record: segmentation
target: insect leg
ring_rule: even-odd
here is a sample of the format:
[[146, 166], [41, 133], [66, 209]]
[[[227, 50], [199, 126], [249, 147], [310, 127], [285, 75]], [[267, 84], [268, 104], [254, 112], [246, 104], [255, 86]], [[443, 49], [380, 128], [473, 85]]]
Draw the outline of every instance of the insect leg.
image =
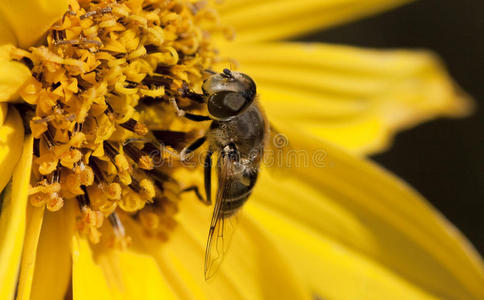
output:
[[203, 203], [207, 205], [211, 205], [211, 173], [212, 159], [211, 161], [212, 152], [208, 152], [207, 156], [205, 158], [204, 170], [205, 184], [206, 199], [203, 198], [199, 190], [198, 186], [191, 186], [184, 189], [179, 192], [181, 193], [189, 192], [193, 191], [198, 199]]
[[211, 155], [212, 157], [212, 152], [208, 152], [205, 158], [204, 169], [204, 180], [206, 196], [206, 201], [209, 206], [211, 203], [211, 174], [212, 162]]
[[188, 155], [192, 152], [199, 148], [206, 140], [206, 138], [205, 136], [196, 140], [191, 144], [183, 149], [180, 154], [180, 159], [181, 161], [185, 161]]
[[177, 115], [180, 117], [184, 117], [190, 120], [198, 122], [212, 120], [207, 116], [199, 115], [188, 113], [182, 109], [179, 108], [174, 98], [171, 98], [170, 101], [174, 107]]
[[190, 192], [193, 191], [198, 199], [203, 203], [207, 205], [211, 204], [205, 200], [202, 196], [199, 190], [198, 186], [190, 186], [180, 191], [180, 193]]
[[193, 101], [201, 104], [205, 103], [205, 99], [203, 94], [200, 94], [190, 90], [190, 89], [187, 83], [184, 80], [183, 85], [183, 87], [182, 88], [178, 90], [180, 92], [181, 96], [189, 99]]
[[203, 121], [207, 121], [211, 120], [210, 117], [206, 116], [193, 114], [189, 113], [185, 113], [184, 116], [186, 118], [193, 121], [199, 122]]

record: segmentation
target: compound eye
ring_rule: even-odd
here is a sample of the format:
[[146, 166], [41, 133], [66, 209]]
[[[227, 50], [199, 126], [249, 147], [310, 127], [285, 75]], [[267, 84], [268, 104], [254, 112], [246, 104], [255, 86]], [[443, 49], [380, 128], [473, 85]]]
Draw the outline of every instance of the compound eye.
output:
[[227, 120], [234, 116], [239, 114], [244, 111], [247, 106], [251, 104], [248, 100], [239, 93], [230, 91], [221, 91], [215, 93], [208, 98], [207, 108], [209, 113], [214, 119], [219, 120]]

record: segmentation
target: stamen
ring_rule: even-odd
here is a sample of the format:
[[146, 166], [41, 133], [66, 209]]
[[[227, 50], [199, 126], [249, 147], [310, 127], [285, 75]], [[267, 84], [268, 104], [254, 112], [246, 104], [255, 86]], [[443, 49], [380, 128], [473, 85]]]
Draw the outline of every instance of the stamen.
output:
[[76, 163], [80, 161], [81, 160], [83, 155], [82, 152], [77, 149], [71, 149], [67, 151], [66, 151], [61, 155], [60, 160], [61, 165], [67, 168], [72, 169]]
[[40, 82], [43, 81], [43, 72], [33, 72], [32, 75], [34, 78]]
[[169, 88], [173, 81], [171, 78], [155, 75], [153, 76], [146, 76], [142, 81], [142, 83], [148, 86], [154, 86], [156, 87], [163, 86], [167, 88]]
[[168, 175], [158, 170], [154, 169], [155, 170], [148, 170], [150, 171], [145, 170], [145, 173], [151, 177], [154, 181], [155, 186], [160, 190], [160, 191], [165, 192], [165, 186], [167, 183], [174, 184], [177, 188], [178, 189], [179, 188], [178, 184], [175, 180], [175, 179]]
[[108, 218], [113, 228], [113, 231], [115, 235], [113, 243], [113, 246], [117, 248], [124, 249], [128, 247], [131, 242], [131, 240], [128, 236], [127, 238], [126, 235], [125, 229], [117, 213], [113, 212], [114, 213], [110, 214]]
[[152, 132], [153, 134], [160, 143], [161, 144], [167, 145], [172, 147], [177, 150], [181, 150], [186, 142], [189, 135], [185, 132], [166, 130], [153, 130]]
[[106, 154], [110, 159], [113, 164], [117, 167], [118, 171], [125, 171], [129, 169], [129, 165], [124, 155], [120, 154], [116, 148], [110, 143], [106, 141], [104, 143], [104, 150]]
[[121, 188], [119, 184], [114, 182], [107, 185], [103, 185], [103, 190], [106, 194], [109, 200], [110, 199], [116, 200], [120, 199], [121, 195]]
[[143, 180], [139, 181], [134, 178], [132, 178], [132, 182], [128, 185], [133, 191], [142, 196], [142, 198], [146, 201], [151, 202], [155, 195], [156, 194], [155, 189], [153, 184], [150, 180], [146, 179], [141, 179]]
[[168, 65], [158, 64], [155, 70], [155, 73], [162, 74], [169, 74], [171, 71], [171, 66]]
[[[53, 211], [61, 209], [65, 201], [77, 201], [79, 205], [78, 230], [95, 244], [101, 240], [100, 228], [107, 217], [111, 221], [112, 231], [103, 231], [108, 241], [114, 233], [113, 246], [122, 247], [130, 243], [121, 221], [126, 216], [140, 216], [135, 219], [154, 237], [166, 240], [175, 223], [172, 217], [178, 208], [180, 185], [171, 175], [176, 168], [181, 168], [179, 151], [195, 136], [201, 136], [204, 129], [195, 123], [187, 122], [186, 118], [210, 120], [200, 114], [204, 96], [198, 93], [208, 70], [213, 67], [217, 54], [209, 40], [211, 30], [222, 31], [214, 26], [206, 26], [206, 21], [214, 22], [213, 13], [201, 3], [195, 4], [185, 1], [96, 0], [72, 2], [65, 14], [48, 32], [44, 44], [25, 49], [16, 49], [10, 54], [14, 60], [23, 62], [31, 71], [32, 76], [19, 92], [31, 114], [22, 114], [34, 138], [34, 158], [29, 199], [31, 204]], [[179, 101], [181, 109], [176, 110], [185, 118], [176, 118], [171, 106]], [[167, 163], [174, 158], [175, 164]]]
[[105, 141], [104, 144], [104, 151], [106, 155], [110, 158], [114, 165], [115, 161], [115, 157], [120, 154], [119, 153], [109, 142]]
[[152, 159], [148, 156], [143, 154], [140, 149], [129, 143], [125, 145], [124, 144], [123, 150], [124, 148], [125, 153], [127, 153], [130, 158], [137, 162], [139, 167], [143, 169], [149, 170], [154, 168], [152, 167], [154, 167]]
[[168, 182], [166, 181], [176, 182], [174, 178], [160, 171], [155, 169], [156, 170], [151, 170], [145, 171], [146, 173], [151, 175], [155, 180], [162, 182]]
[[[151, 54], [154, 53], [159, 52], [159, 47], [155, 45], [151, 44], [149, 44], [144, 46], [146, 50], [147, 54]], [[157, 73], [159, 73], [158, 71]]]
[[107, 102], [105, 102], [107, 108], [105, 112], [105, 113], [109, 113], [114, 114], [114, 110], [111, 105]]
[[160, 224], [159, 219], [159, 217], [153, 212], [144, 211], [138, 215], [141, 223], [149, 232], [153, 232], [157, 230], [158, 229]]
[[58, 195], [61, 190], [61, 186], [59, 183], [59, 168], [51, 176], [50, 182], [48, 183], [44, 176], [42, 180], [35, 186], [29, 189], [29, 198], [30, 202], [33, 206], [40, 207], [46, 206], [48, 210], [52, 211], [56, 211], [62, 208], [64, 202], [63, 198]]
[[90, 164], [91, 168], [93, 171], [94, 175], [94, 179], [96, 183], [101, 183], [106, 181], [106, 179], [103, 172], [100, 170], [97, 164], [93, 159]]
[[130, 183], [129, 186], [134, 192], [139, 193], [140, 193], [141, 189], [141, 185], [140, 187], [139, 183], [136, 179], [132, 179], [131, 185]]
[[124, 227], [119, 219], [119, 217], [116, 213], [112, 213], [108, 218], [113, 227], [115, 227], [117, 232], [119, 232], [123, 237], [125, 234], [125, 232]]
[[158, 97], [144, 96], [139, 99], [139, 102], [145, 105], [149, 105], [147, 106], [159, 104], [163, 101], [164, 101], [163, 97]]
[[125, 85], [125, 88], [133, 88], [138, 86], [138, 83], [133, 81], [127, 80], [124, 81], [128, 84]]
[[[171, 216], [175, 215], [178, 211], [178, 206], [173, 202], [167, 199], [165, 199], [161, 202], [161, 206], [163, 210], [164, 215], [167, 216]], [[174, 225], [173, 222], [172, 225]]]
[[148, 131], [147, 127], [143, 124], [133, 119], [129, 119], [127, 122], [120, 124], [120, 126], [135, 133], [139, 135], [145, 135]]
[[153, 158], [157, 158], [161, 157], [162, 153], [162, 149], [163, 150], [161, 146], [160, 147], [156, 147], [154, 144], [150, 143], [145, 143], [143, 148], [140, 150], [145, 153], [149, 156]]
[[65, 30], [53, 30], [53, 33], [54, 43], [56, 43], [56, 44], [63, 40], [65, 40], [66, 36]]
[[25, 58], [22, 58], [22, 62], [31, 70], [32, 70], [34, 65], [31, 59], [27, 57], [23, 57]]
[[52, 173], [51, 182], [52, 183], [59, 183], [60, 181], [60, 168], [56, 168], [56, 170]]
[[100, 41], [95, 40], [91, 40], [84, 38], [80, 38], [82, 39], [66, 40], [60, 40], [56, 42], [55, 41], [55, 45], [80, 45], [85, 44], [83, 45], [93, 44], [101, 48], [102, 44]]
[[54, 140], [49, 130], [45, 131], [43, 135], [44, 139], [44, 140], [47, 144], [49, 148], [51, 148], [55, 146], [56, 145]]
[[83, 127], [83, 124], [82, 123], [78, 123], [76, 122], [74, 126], [74, 132], [81, 132]]
[[94, 181], [94, 172], [93, 172], [91, 167], [89, 166], [85, 166], [83, 162], [82, 161], [78, 163], [78, 164], [74, 169], [74, 173], [78, 176], [80, 184], [84, 186], [89, 186], [90, 184], [91, 186]]
[[64, 203], [64, 202], [63, 198], [58, 195], [58, 193], [53, 193], [46, 203], [46, 206], [48, 210], [54, 212], [59, 210], [63, 207]]
[[54, 83], [51, 85], [51, 89], [54, 90], [58, 88], [60, 85], [61, 87], [61, 82], [55, 82], [57, 83]]
[[40, 142], [40, 139], [35, 138], [33, 141], [33, 152], [34, 156], [39, 157], [40, 155], [40, 147], [39, 149], [40, 145], [39, 146]]
[[112, 7], [108, 7], [104, 8], [88, 12], [80, 16], [80, 18], [81, 20], [99, 14], [103, 14], [112, 12]]
[[75, 16], [77, 15], [75, 11], [71, 10], [71, 8], [68, 8], [68, 9], [64, 15], [63, 18], [67, 15]]
[[87, 191], [85, 186], [81, 186], [84, 194], [76, 196], [81, 212], [81, 217], [78, 221], [77, 225], [80, 232], [88, 236], [92, 243], [98, 243], [100, 239], [101, 235], [98, 229], [102, 226], [104, 217], [102, 213], [98, 211], [93, 211], [90, 207], [90, 202]]
[[78, 202], [79, 206], [81, 209], [86, 206], [88, 206], [90, 205], [90, 201], [85, 187], [83, 186], [81, 186], [81, 189], [85, 192], [82, 194], [77, 196], [76, 198]]

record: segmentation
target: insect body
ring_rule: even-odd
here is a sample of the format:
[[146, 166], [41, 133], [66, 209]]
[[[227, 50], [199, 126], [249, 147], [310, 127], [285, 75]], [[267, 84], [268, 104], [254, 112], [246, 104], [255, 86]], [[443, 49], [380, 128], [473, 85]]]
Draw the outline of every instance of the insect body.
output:
[[[213, 75], [206, 80], [202, 87], [207, 103], [208, 112], [212, 121], [206, 136], [199, 139], [182, 151], [182, 157], [193, 151], [207, 141], [209, 145], [209, 151], [205, 159], [205, 181], [206, 201], [211, 204], [211, 179], [212, 153], [218, 154], [217, 165], [218, 187], [214, 209], [210, 226], [205, 256], [205, 279], [211, 278], [222, 262], [224, 254], [228, 248], [230, 237], [234, 228], [233, 218], [247, 200], [257, 180], [259, 168], [269, 127], [262, 111], [256, 100], [256, 86], [253, 80], [245, 74], [225, 69], [223, 73]], [[200, 116], [190, 115], [185, 117], [200, 120]]]

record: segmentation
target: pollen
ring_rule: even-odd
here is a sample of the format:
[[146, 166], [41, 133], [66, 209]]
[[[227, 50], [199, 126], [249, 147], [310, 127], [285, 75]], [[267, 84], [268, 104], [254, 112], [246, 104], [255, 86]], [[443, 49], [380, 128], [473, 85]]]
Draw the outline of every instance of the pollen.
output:
[[[77, 222], [79, 231], [90, 239], [91, 243], [99, 243], [105, 234], [108, 243], [120, 249], [129, 245], [130, 237], [126, 234], [122, 220], [129, 217], [142, 227], [148, 235], [165, 240], [176, 224], [174, 220], [183, 184], [174, 179], [173, 174], [182, 163], [165, 164], [168, 159], [179, 159], [179, 150], [201, 129], [199, 124], [177, 116], [172, 104], [175, 100], [181, 108], [204, 110], [199, 100], [201, 85], [217, 58], [210, 39], [217, 26], [213, 11], [205, 6], [205, 2], [174, 0], [78, 1], [70, 0], [68, 10], [60, 20], [50, 28], [42, 45], [27, 49], [14, 48], [11, 53], [12, 58], [23, 62], [30, 68], [32, 76], [20, 91], [20, 95], [27, 104], [21, 107], [35, 142], [33, 168], [29, 198], [32, 205], [54, 211], [60, 210], [67, 201], [76, 202], [79, 209]], [[106, 234], [106, 227], [111, 230]]]

